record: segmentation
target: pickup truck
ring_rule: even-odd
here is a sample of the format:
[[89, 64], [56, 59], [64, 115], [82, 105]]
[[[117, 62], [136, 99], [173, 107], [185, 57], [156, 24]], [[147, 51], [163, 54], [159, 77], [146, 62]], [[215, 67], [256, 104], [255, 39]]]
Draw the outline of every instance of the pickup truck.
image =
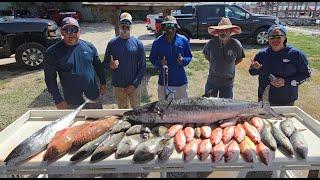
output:
[[[241, 27], [242, 33], [237, 35], [232, 36], [238, 39], [253, 39], [255, 43], [259, 45], [263, 45], [267, 44], [268, 40], [267, 31], [269, 27], [275, 24], [279, 23], [279, 18], [272, 16], [256, 14], [251, 13], [245, 9], [240, 6], [235, 4], [217, 3], [198, 3], [193, 6], [194, 12], [191, 16], [177, 17], [176, 18], [180, 28], [177, 33], [184, 35], [189, 39], [208, 39], [212, 37], [212, 36], [208, 34], [208, 26], [217, 26], [222, 17], [228, 17], [233, 24]], [[156, 19], [156, 27], [159, 27], [156, 31], [156, 37], [163, 33], [162, 27], [158, 25], [162, 22], [162, 19]]]
[[4, 16], [0, 18], [0, 58], [7, 58], [14, 54], [15, 54], [15, 58], [18, 63], [27, 69], [32, 70], [40, 68], [43, 64], [44, 60], [44, 54], [46, 49], [50, 46], [62, 39], [58, 29], [57, 25], [54, 21], [45, 19], [35, 18], [16, 18], [13, 16]]

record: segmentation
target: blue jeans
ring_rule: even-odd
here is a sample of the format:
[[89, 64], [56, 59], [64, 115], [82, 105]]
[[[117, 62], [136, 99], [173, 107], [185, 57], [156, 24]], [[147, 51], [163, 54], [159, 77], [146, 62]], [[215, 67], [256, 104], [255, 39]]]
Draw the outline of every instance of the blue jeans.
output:
[[205, 94], [210, 97], [218, 97], [218, 92], [219, 94], [219, 98], [228, 98], [232, 99], [233, 97], [233, 85], [223, 86], [218, 86], [207, 82], [205, 86]]

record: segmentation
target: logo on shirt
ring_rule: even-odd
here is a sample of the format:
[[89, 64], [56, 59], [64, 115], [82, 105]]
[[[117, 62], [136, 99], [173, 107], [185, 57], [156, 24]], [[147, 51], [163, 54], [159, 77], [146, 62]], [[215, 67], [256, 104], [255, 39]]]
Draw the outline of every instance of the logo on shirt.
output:
[[87, 54], [89, 52], [85, 51], [84, 50], [84, 54]]
[[284, 64], [285, 63], [290, 62], [290, 60], [288, 59], [283, 59]]
[[228, 50], [227, 55], [231, 57], [234, 57], [234, 54], [232, 50]]

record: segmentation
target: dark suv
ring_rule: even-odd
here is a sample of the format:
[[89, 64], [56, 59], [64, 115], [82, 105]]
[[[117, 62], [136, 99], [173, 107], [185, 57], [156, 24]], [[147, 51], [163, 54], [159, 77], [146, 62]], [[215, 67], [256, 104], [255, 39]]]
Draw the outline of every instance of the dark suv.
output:
[[13, 16], [4, 16], [0, 18], [0, 58], [7, 58], [14, 54], [17, 62], [26, 68], [31, 70], [39, 68], [43, 65], [44, 59], [44, 53], [46, 48], [57, 42], [61, 40], [61, 36], [58, 30], [57, 24], [51, 20], [36, 18], [16, 18]]
[[[175, 16], [181, 28], [177, 32], [184, 35], [188, 38], [201, 39], [205, 38], [206, 39], [212, 37], [208, 33], [208, 26], [217, 26], [222, 17], [229, 17], [232, 24], [237, 25], [241, 27], [242, 33], [234, 36], [235, 38], [240, 39], [245, 39], [249, 38], [254, 40], [256, 44], [263, 45], [267, 43], [267, 32], [268, 28], [274, 24], [279, 23], [279, 19], [274, 16], [255, 14], [251, 13], [242, 7], [235, 4], [215, 3], [197, 3], [199, 4], [194, 4], [193, 8], [194, 10], [192, 15], [187, 16]], [[160, 24], [163, 19], [159, 19], [155, 21]], [[157, 36], [163, 33], [161, 29], [157, 34]]]

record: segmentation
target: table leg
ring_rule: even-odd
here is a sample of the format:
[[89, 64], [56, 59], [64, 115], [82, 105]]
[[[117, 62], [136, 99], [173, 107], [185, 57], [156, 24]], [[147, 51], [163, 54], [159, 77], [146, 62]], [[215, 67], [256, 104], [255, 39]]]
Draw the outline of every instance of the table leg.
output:
[[161, 171], [160, 173], [160, 177], [163, 178], [167, 178], [167, 172]]

